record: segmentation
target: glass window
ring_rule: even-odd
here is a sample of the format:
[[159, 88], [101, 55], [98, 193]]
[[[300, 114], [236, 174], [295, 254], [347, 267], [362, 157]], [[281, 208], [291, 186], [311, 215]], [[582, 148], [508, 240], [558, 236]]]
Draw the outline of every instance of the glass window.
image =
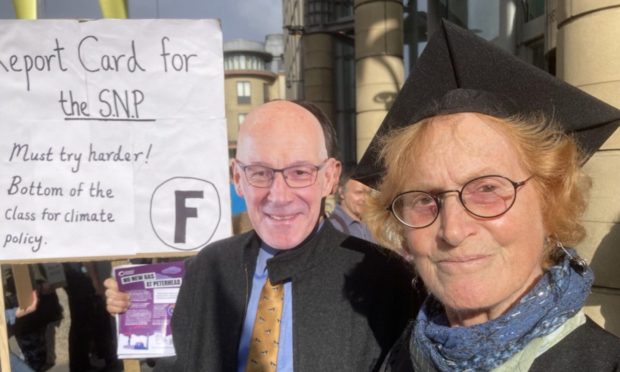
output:
[[547, 61], [545, 57], [544, 38], [542, 38], [525, 45], [529, 50], [530, 59], [528, 62], [542, 69], [554, 74], [554, 71], [549, 69]]
[[263, 102], [267, 102], [270, 100], [269, 89], [269, 84], [265, 83], [263, 85]]
[[245, 113], [238, 113], [237, 116], [237, 122], [239, 126], [243, 123], [245, 119], [247, 114]]
[[240, 104], [250, 104], [251, 102], [251, 86], [249, 81], [238, 81], [237, 84], [237, 103]]
[[526, 0], [524, 5], [526, 8], [526, 21], [528, 21], [544, 15], [545, 13], [545, 0]]

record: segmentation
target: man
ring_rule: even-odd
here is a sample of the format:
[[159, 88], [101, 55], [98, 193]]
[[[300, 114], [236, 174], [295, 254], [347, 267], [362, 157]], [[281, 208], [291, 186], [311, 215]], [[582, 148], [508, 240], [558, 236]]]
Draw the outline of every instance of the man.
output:
[[367, 197], [371, 189], [362, 183], [355, 180], [346, 175], [342, 177], [342, 181], [338, 191], [340, 203], [336, 205], [329, 217], [330, 222], [339, 230], [347, 234], [369, 241], [374, 241], [371, 233], [366, 225], [362, 221], [362, 216], [364, 208], [366, 207]]
[[[284, 101], [273, 101], [254, 109], [240, 127], [236, 158], [233, 162], [233, 179], [237, 193], [245, 199], [253, 231], [211, 244], [188, 262], [186, 274], [178, 298], [172, 322], [176, 359], [157, 362], [157, 369], [175, 371], [246, 371], [253, 367], [254, 326], [263, 321], [259, 315], [259, 298], [264, 284], [283, 285], [284, 298], [279, 330], [277, 358], [267, 370], [288, 371], [376, 371], [389, 349], [415, 312], [415, 294], [411, 286], [412, 273], [399, 256], [368, 242], [342, 234], [322, 218], [322, 199], [332, 192], [339, 175], [339, 162], [328, 155], [327, 144], [331, 137], [323, 130], [329, 123], [307, 109], [307, 105]], [[108, 309], [114, 312], [125, 308], [118, 303], [118, 292], [109, 290]]]

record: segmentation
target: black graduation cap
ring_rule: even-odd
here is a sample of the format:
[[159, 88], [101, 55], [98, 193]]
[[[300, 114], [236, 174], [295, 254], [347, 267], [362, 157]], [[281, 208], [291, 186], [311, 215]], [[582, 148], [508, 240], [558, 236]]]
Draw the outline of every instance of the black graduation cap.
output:
[[468, 31], [444, 20], [439, 30], [432, 36], [357, 167], [354, 177], [372, 187], [376, 188], [385, 170], [378, 161], [379, 139], [393, 129], [405, 127], [425, 118], [438, 115], [462, 112], [477, 112], [500, 118], [522, 113], [544, 113], [547, 117], [557, 120], [567, 131], [573, 133], [587, 158], [592, 155], [617, 128], [620, 120], [620, 110], [613, 107], [534, 66], [527, 63]]

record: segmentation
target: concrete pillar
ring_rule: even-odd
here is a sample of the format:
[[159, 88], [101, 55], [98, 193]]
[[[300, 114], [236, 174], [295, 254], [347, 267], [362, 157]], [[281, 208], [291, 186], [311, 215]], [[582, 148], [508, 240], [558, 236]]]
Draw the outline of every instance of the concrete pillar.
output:
[[546, 20], [545, 36], [544, 45], [544, 50], [546, 55], [557, 47], [557, 28], [558, 30], [557, 16], [558, 0], [545, 0], [546, 14], [545, 16]]
[[288, 99], [303, 99], [303, 77], [302, 54], [302, 33], [304, 25], [303, 18], [304, 1], [300, 0], [283, 0], [282, 3], [284, 38], [284, 71], [286, 71], [285, 87], [286, 87], [285, 97]]
[[[558, 26], [557, 43], [557, 76], [616, 107], [620, 107], [620, 15], [620, 0], [567, 0], [557, 2], [556, 14]], [[584, 257], [590, 262], [596, 277], [593, 291], [589, 298], [586, 313], [608, 330], [620, 336], [620, 244], [620, 171], [620, 130], [618, 130], [587, 163], [584, 168], [594, 181], [590, 194], [590, 203], [584, 219], [588, 234], [586, 240], [577, 247]]]
[[355, 0], [355, 8], [354, 12], [356, 73], [356, 88], [357, 160], [361, 157], [392, 104], [404, 81], [403, 50], [403, 5], [401, 0]]
[[333, 68], [333, 49], [334, 51], [332, 36], [326, 33], [311, 33], [303, 36], [302, 41], [303, 45], [302, 52], [303, 56], [304, 84], [304, 98], [312, 102], [318, 106], [334, 121], [333, 88]]

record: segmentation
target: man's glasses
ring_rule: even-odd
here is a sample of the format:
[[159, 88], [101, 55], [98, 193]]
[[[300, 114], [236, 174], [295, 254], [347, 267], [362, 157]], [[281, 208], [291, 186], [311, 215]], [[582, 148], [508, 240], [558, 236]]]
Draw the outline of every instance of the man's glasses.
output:
[[255, 187], [262, 188], [269, 188], [273, 183], [276, 173], [282, 173], [285, 183], [292, 188], [302, 188], [310, 186], [316, 182], [318, 171], [323, 168], [329, 159], [329, 157], [318, 165], [310, 164], [300, 164], [294, 165], [280, 169], [276, 169], [261, 165], [246, 165], [237, 160], [237, 163], [244, 173], [249, 184]]
[[462, 190], [448, 190], [436, 193], [414, 190], [401, 193], [394, 198], [388, 209], [400, 223], [413, 228], [422, 228], [430, 226], [437, 218], [443, 203], [445, 194], [457, 192], [462, 206], [472, 215], [483, 218], [492, 218], [500, 216], [508, 211], [513, 205], [516, 199], [517, 189], [522, 186], [534, 176], [531, 176], [522, 182], [515, 182], [505, 177], [497, 175], [490, 175], [472, 179], [463, 185]]

